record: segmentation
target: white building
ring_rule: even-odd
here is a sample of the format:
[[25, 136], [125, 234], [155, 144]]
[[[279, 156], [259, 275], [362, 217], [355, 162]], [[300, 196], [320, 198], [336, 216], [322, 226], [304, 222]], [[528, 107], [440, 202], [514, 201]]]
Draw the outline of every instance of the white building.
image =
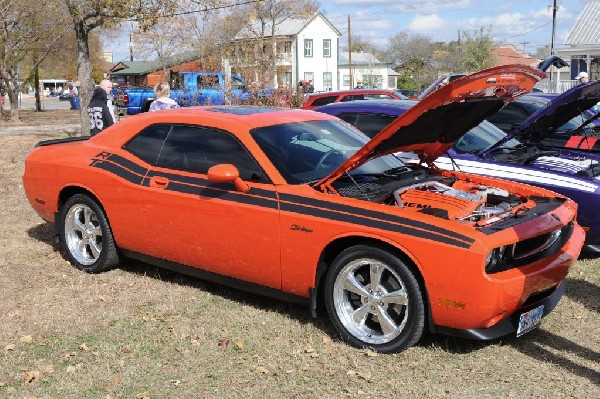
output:
[[[338, 69], [339, 73], [340, 90], [355, 88], [358, 82], [362, 82], [365, 88], [397, 89], [397, 81], [399, 74], [391, 69], [391, 64], [379, 61], [373, 54], [362, 52], [354, 52], [350, 54], [347, 52], [340, 52]], [[350, 63], [350, 55], [351, 57], [351, 66]]]
[[564, 44], [570, 46], [565, 48], [556, 49], [555, 53], [570, 64], [570, 67], [565, 67], [560, 70], [560, 75], [555, 68], [552, 72], [555, 73], [557, 86], [556, 91], [562, 92], [577, 84], [576, 77], [580, 72], [587, 72], [591, 81], [600, 79], [600, 1], [591, 1], [585, 6], [568, 36], [565, 40]]
[[[275, 85], [281, 87], [292, 87], [297, 85], [300, 80], [311, 80], [315, 91], [329, 91], [338, 89], [337, 69], [338, 65], [338, 38], [342, 35], [320, 12], [309, 18], [288, 19], [272, 28], [272, 24], [261, 25], [257, 22], [251, 26], [243, 29], [235, 36], [234, 41], [241, 43], [260, 40], [260, 38], [273, 40], [277, 55], [277, 73]], [[258, 32], [270, 32], [265, 34], [259, 35]], [[240, 52], [240, 57], [245, 57]], [[237, 62], [243, 62], [238, 58]]]

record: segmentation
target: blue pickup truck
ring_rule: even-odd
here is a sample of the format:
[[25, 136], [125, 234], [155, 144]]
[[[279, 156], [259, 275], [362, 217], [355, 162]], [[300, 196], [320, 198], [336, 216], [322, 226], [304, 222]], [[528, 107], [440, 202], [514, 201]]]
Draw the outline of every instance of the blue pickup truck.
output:
[[[244, 79], [237, 75], [231, 73], [230, 90], [226, 89], [227, 83], [223, 72], [178, 72], [172, 71], [170, 75], [170, 84], [171, 88], [170, 97], [181, 106], [208, 105], [212, 104], [221, 105], [226, 103], [226, 95], [232, 103], [240, 103], [250, 96]], [[143, 112], [147, 112], [152, 102], [156, 97], [152, 87], [126, 87], [117, 89], [116, 101], [117, 111], [122, 115], [131, 115]]]

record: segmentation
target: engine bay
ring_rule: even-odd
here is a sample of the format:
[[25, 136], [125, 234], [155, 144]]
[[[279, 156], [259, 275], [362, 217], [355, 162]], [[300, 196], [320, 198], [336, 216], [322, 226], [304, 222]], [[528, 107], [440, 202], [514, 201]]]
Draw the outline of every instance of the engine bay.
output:
[[462, 180], [454, 177], [445, 177], [433, 174], [423, 168], [415, 166], [406, 169], [393, 176], [371, 176], [367, 179], [363, 176], [355, 176], [351, 179], [346, 179], [346, 184], [336, 187], [339, 193], [344, 196], [364, 199], [402, 208], [409, 211], [422, 213], [449, 220], [455, 220], [482, 226], [494, 223], [514, 215], [518, 207], [527, 202], [529, 198], [523, 198], [511, 193], [506, 190]]

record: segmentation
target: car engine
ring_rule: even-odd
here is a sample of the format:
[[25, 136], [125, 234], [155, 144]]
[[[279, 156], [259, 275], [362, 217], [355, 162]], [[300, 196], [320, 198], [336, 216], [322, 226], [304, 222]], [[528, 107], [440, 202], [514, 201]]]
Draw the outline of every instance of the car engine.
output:
[[397, 206], [404, 208], [448, 219], [478, 222], [494, 217], [495, 221], [500, 220], [511, 215], [510, 210], [522, 203], [520, 199], [504, 190], [486, 186], [476, 185], [461, 181], [454, 182], [452, 187], [439, 181], [431, 180], [396, 189], [393, 193]]

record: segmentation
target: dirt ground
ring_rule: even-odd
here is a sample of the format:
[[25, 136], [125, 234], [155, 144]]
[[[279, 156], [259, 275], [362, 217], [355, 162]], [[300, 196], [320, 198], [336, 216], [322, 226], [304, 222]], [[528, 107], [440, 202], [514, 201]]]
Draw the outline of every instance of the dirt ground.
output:
[[490, 342], [476, 342], [441, 336], [431, 336], [401, 354], [381, 355], [347, 346], [338, 339], [326, 320], [313, 320], [305, 307], [267, 299], [129, 261], [118, 269], [95, 276], [79, 272], [64, 259], [53, 239], [53, 227], [40, 219], [32, 210], [24, 194], [22, 179], [24, 158], [37, 141], [60, 135], [0, 135], [0, 222], [2, 230], [0, 246], [0, 398], [102, 398], [359, 398], [599, 398], [600, 394], [600, 258], [591, 257], [580, 259], [570, 272], [566, 293], [553, 313], [544, 319], [540, 328], [518, 339], [510, 337]]

